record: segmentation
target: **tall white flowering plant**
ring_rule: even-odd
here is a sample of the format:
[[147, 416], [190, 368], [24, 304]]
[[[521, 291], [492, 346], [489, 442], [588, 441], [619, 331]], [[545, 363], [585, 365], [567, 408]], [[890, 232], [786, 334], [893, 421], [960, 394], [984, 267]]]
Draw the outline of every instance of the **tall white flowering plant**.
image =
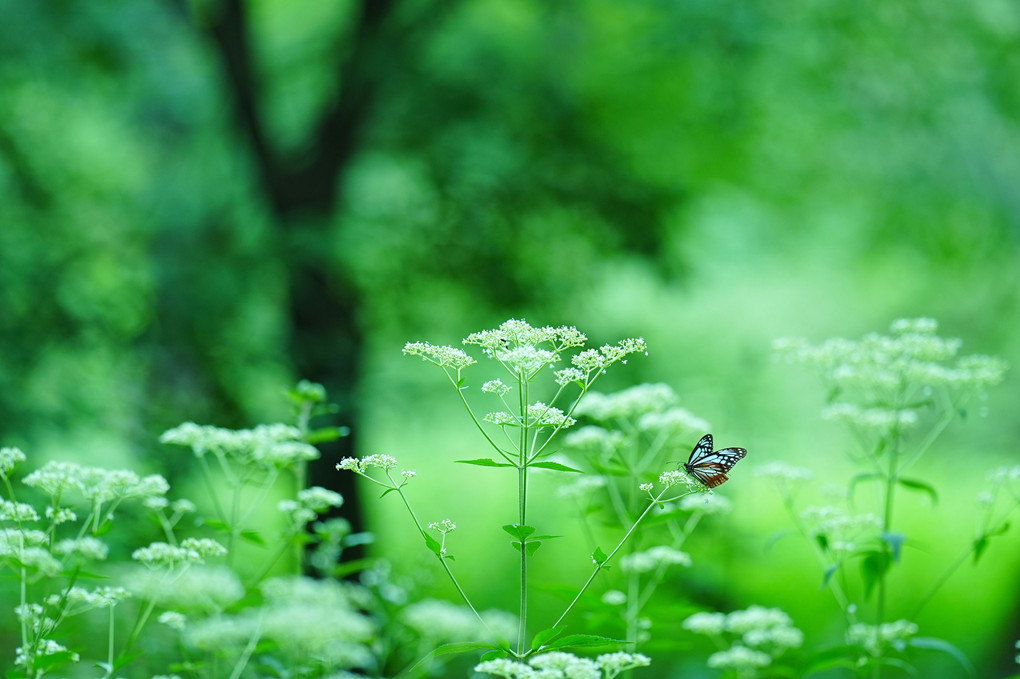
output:
[[[640, 509], [622, 516], [622, 535], [608, 552], [595, 545], [592, 550], [592, 573], [552, 625], [534, 625], [529, 616], [529, 562], [549, 536], [542, 533], [528, 513], [529, 478], [535, 468], [570, 474], [582, 471], [552, 459], [554, 441], [574, 423], [580, 401], [607, 370], [646, 350], [643, 339], [629, 339], [596, 348], [585, 348], [588, 339], [574, 327], [533, 327], [524, 321], [511, 319], [497, 328], [471, 334], [462, 341], [503, 370], [503, 376], [483, 382], [480, 392], [495, 406], [483, 413], [467, 397], [467, 373], [478, 361], [463, 349], [420, 342], [406, 344], [404, 354], [418, 357], [442, 370], [463, 404], [472, 423], [488, 448], [489, 455], [459, 462], [504, 472], [517, 487], [516, 522], [502, 527], [509, 536], [519, 567], [518, 621], [515, 641], [477, 642], [443, 646], [436, 653], [487, 650], [475, 671], [505, 677], [612, 677], [650, 661], [636, 653], [610, 653], [591, 659], [575, 657], [568, 649], [617, 643], [603, 636], [564, 633], [567, 617], [598, 575], [613, 560], [653, 509], [701, 490], [697, 484], [680, 471], [648, 472], [652, 481], [636, 482], [630, 491]], [[415, 472], [401, 469], [396, 459], [387, 455], [371, 455], [360, 459], [346, 458], [336, 466], [360, 475], [401, 498], [423, 541], [457, 588], [463, 600], [484, 626], [485, 622], [453, 572], [451, 534], [457, 526], [449, 519], [428, 523], [419, 519], [405, 490]], [[529, 636], [530, 627], [541, 630]]]
[[[630, 525], [644, 510], [648, 500], [640, 485], [652, 482], [661, 470], [684, 460], [695, 443], [711, 428], [708, 422], [679, 405], [679, 396], [666, 384], [642, 384], [609, 394], [592, 391], [585, 395], [574, 412], [585, 425], [565, 437], [566, 452], [587, 473], [579, 479], [560, 488], [558, 495], [573, 506], [586, 536], [594, 549], [601, 525]], [[706, 515], [727, 513], [732, 505], [723, 495], [706, 493], [691, 495], [655, 508], [650, 519], [625, 545], [615, 580], [594, 607], [593, 613], [620, 622], [625, 640], [636, 648], [652, 635], [653, 617], [646, 614], [646, 608], [653, 600], [655, 591], [677, 567], [690, 567], [692, 558], [681, 548]]]
[[[288, 667], [297, 677], [326, 677], [347, 669], [374, 670], [378, 664], [371, 647], [379, 634], [378, 624], [363, 612], [374, 607], [368, 589], [344, 583], [300, 577], [300, 560], [282, 561], [284, 554], [313, 544], [310, 565], [329, 575], [350, 531], [335, 520], [318, 521], [323, 512], [342, 503], [340, 495], [323, 488], [303, 488], [303, 462], [319, 454], [310, 443], [342, 434], [337, 428], [310, 429], [310, 418], [329, 410], [321, 386], [303, 382], [291, 392], [297, 425], [274, 424], [238, 431], [187, 423], [165, 433], [163, 441], [188, 446], [205, 472], [213, 516], [201, 517], [195, 502], [168, 498], [170, 486], [164, 477], [53, 460], [22, 476], [29, 459], [19, 448], [0, 447], [0, 578], [16, 583], [13, 602], [0, 590], [3, 625], [15, 624], [18, 638], [0, 646], [0, 663], [7, 679], [42, 679], [47, 676], [87, 676], [72, 665], [93, 667], [89, 677], [153, 676], [204, 679], [253, 676], [269, 667]], [[268, 529], [253, 520], [258, 503], [276, 494], [279, 530]], [[136, 536], [122, 518], [126, 513], [147, 516], [158, 538]], [[240, 565], [236, 548], [242, 539], [262, 546], [263, 564], [251, 558]]]
[[[967, 659], [947, 640], [918, 636], [919, 627], [912, 621], [953, 574], [967, 560], [978, 561], [994, 537], [1008, 530], [1007, 517], [1020, 506], [1020, 467], [998, 469], [989, 474], [990, 487], [978, 497], [979, 526], [971, 542], [961, 546], [961, 555], [930, 580], [926, 593], [908, 608], [893, 608], [889, 575], [902, 561], [911, 542], [898, 526], [896, 510], [901, 493], [921, 493], [936, 503], [940, 493], [925, 477], [921, 463], [941, 433], [977, 399], [984, 400], [987, 389], [1001, 381], [1007, 366], [998, 358], [978, 355], [960, 356], [961, 340], [938, 337], [936, 321], [924, 318], [895, 320], [888, 335], [872, 333], [859, 340], [831, 339], [814, 346], [801, 338], [776, 340], [775, 349], [787, 362], [808, 366], [816, 372], [829, 392], [823, 416], [849, 427], [857, 444], [849, 453], [859, 470], [848, 483], [839, 505], [801, 507], [797, 489], [813, 476], [809, 470], [774, 462], [760, 468], [759, 472], [772, 480], [799, 533], [809, 540], [823, 570], [822, 583], [839, 604], [846, 621], [846, 646], [820, 655], [817, 668], [828, 665], [851, 667], [858, 676], [881, 677], [885, 668], [895, 667], [911, 671], [910, 649], [929, 649], [945, 652], [969, 667]], [[866, 486], [873, 490], [871, 503], [861, 497]], [[961, 472], [976, 468], [972, 461]]]

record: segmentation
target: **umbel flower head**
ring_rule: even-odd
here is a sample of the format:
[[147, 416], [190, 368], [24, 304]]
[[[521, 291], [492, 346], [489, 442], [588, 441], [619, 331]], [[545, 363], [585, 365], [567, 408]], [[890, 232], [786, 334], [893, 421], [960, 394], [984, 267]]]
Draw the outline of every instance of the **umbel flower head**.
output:
[[931, 319], [898, 319], [891, 326], [889, 335], [869, 334], [858, 340], [834, 338], [815, 346], [800, 338], [779, 339], [774, 342], [776, 352], [789, 362], [811, 366], [819, 373], [831, 393], [840, 396], [825, 411], [825, 417], [850, 423], [865, 432], [873, 432], [883, 436], [918, 424], [920, 410], [933, 407], [951, 409], [969, 395], [982, 392], [1002, 380], [1007, 366], [1000, 358], [981, 355], [957, 356], [962, 344], [961, 340], [941, 338], [936, 334], [937, 322]]

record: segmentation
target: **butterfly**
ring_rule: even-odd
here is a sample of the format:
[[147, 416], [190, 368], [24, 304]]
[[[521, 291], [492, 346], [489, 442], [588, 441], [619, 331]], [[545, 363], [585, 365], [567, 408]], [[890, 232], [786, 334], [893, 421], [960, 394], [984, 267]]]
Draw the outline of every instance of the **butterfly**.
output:
[[707, 487], [712, 488], [719, 486], [727, 480], [727, 473], [735, 464], [747, 454], [746, 448], [729, 448], [713, 451], [713, 439], [711, 434], [705, 434], [693, 449], [688, 462], [682, 464], [686, 472]]

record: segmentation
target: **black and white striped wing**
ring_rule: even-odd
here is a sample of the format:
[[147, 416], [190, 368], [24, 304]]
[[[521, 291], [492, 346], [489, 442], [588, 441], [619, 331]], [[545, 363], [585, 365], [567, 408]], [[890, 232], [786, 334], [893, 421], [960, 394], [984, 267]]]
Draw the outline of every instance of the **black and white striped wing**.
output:
[[693, 449], [688, 462], [683, 465], [686, 472], [707, 487], [712, 488], [717, 487], [727, 480], [727, 472], [741, 459], [747, 455], [746, 449], [740, 448], [726, 448], [713, 452], [713, 439], [711, 434], [705, 434]]

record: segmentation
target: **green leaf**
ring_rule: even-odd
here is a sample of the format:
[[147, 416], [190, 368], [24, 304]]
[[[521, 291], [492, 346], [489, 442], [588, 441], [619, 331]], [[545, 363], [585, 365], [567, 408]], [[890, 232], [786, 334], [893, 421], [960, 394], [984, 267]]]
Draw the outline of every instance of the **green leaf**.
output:
[[541, 546], [542, 542], [533, 540], [525, 543], [528, 556], [532, 556], [538, 549]]
[[809, 657], [805, 663], [804, 670], [804, 676], [808, 676], [814, 673], [826, 670], [840, 668], [857, 668], [857, 659], [860, 653], [858, 647], [849, 645], [841, 645], [825, 649]]
[[426, 544], [430, 551], [431, 551], [438, 556], [442, 557], [442, 548], [441, 543], [427, 533], [423, 533]]
[[825, 534], [819, 533], [815, 535], [815, 539], [818, 544], [824, 553], [828, 550], [829, 545], [828, 538]]
[[898, 480], [899, 484], [908, 489], [924, 492], [929, 495], [933, 506], [937, 504], [938, 498], [937, 492], [935, 488], [929, 484], [922, 481], [911, 479], [900, 478]]
[[481, 459], [469, 460], [456, 460], [457, 463], [489, 467], [512, 467], [516, 468], [516, 465], [503, 462], [498, 462], [494, 460], [486, 458], [479, 458]]
[[458, 642], [443, 645], [438, 647], [417, 661], [410, 669], [406, 671], [409, 676], [414, 676], [414, 670], [429, 660], [433, 658], [450, 655], [458, 655], [487, 649], [491, 652], [499, 648], [490, 643], [474, 642]]
[[825, 573], [824, 573], [822, 582], [821, 589], [825, 589], [832, 577], [834, 575], [841, 565], [841, 562], [837, 562], [826, 569]]
[[508, 657], [508, 653], [502, 650], [495, 649], [487, 652], [482, 655], [480, 659], [483, 662], [490, 660], [499, 659]]
[[974, 563], [976, 564], [979, 560], [986, 549], [989, 541], [987, 536], [982, 536], [975, 540], [973, 545], [974, 557]]
[[75, 652], [68, 650], [35, 657], [32, 664], [32, 669], [37, 670], [49, 670], [53, 668], [74, 661]]
[[626, 643], [625, 641], [596, 635], [579, 634], [575, 635], [569, 635], [555, 640], [546, 645], [546, 650], [571, 648], [594, 647], [599, 646], [622, 645]]
[[582, 470], [574, 468], [554, 462], [548, 461], [544, 461], [540, 462], [536, 462], [530, 463], [529, 467], [536, 467], [560, 471], [579, 473], [584, 473]]
[[566, 627], [564, 626], [559, 626], [557, 627], [551, 628], [538, 632], [534, 637], [532, 641], [531, 648], [533, 650], [537, 650], [560, 635]]
[[380, 496], [380, 499], [384, 497], [390, 493], [395, 491], [398, 489], [394, 488], [386, 488], [388, 489], [384, 490]]
[[513, 537], [523, 541], [535, 532], [536, 528], [526, 525], [508, 524], [502, 526], [502, 529]]
[[349, 428], [345, 427], [340, 427], [332, 426], [317, 429], [310, 432], [306, 435], [306, 442], [313, 445], [318, 443], [329, 442], [336, 440], [345, 436], [349, 433]]
[[599, 547], [597, 547], [592, 554], [592, 558], [597, 564], [602, 565], [607, 561], [608, 557]]
[[965, 655], [956, 647], [948, 641], [939, 638], [931, 637], [912, 637], [907, 642], [908, 645], [916, 648], [940, 651], [953, 657], [967, 672], [970, 676], [974, 676], [974, 669], [972, 665]]
[[884, 543], [888, 545], [891, 551], [892, 558], [894, 562], [899, 562], [902, 546], [905, 542], [906, 538], [904, 534], [892, 532], [883, 532], [880, 536], [880, 538]]
[[559, 538], [564, 537], [559, 535], [537, 535], [532, 537], [531, 535], [530, 540], [545, 540]]
[[884, 551], [871, 551], [863, 560], [861, 564], [861, 570], [865, 588], [865, 599], [869, 598], [875, 586], [887, 573], [891, 565], [892, 561], [888, 552]]
[[245, 530], [240, 533], [241, 538], [255, 544], [262, 546], [266, 545], [265, 541], [257, 531], [251, 530]]
[[226, 522], [216, 519], [206, 518], [203, 523], [207, 526], [216, 530], [227, 532], [230, 530], [230, 526]]
[[522, 543], [518, 541], [513, 541], [510, 543], [516, 551], [520, 552], [522, 548]]
[[848, 488], [848, 500], [852, 503], [855, 490], [857, 484], [866, 481], [880, 480], [884, 477], [878, 473], [870, 472], [872, 473], [861, 473], [854, 476], [850, 481]]

